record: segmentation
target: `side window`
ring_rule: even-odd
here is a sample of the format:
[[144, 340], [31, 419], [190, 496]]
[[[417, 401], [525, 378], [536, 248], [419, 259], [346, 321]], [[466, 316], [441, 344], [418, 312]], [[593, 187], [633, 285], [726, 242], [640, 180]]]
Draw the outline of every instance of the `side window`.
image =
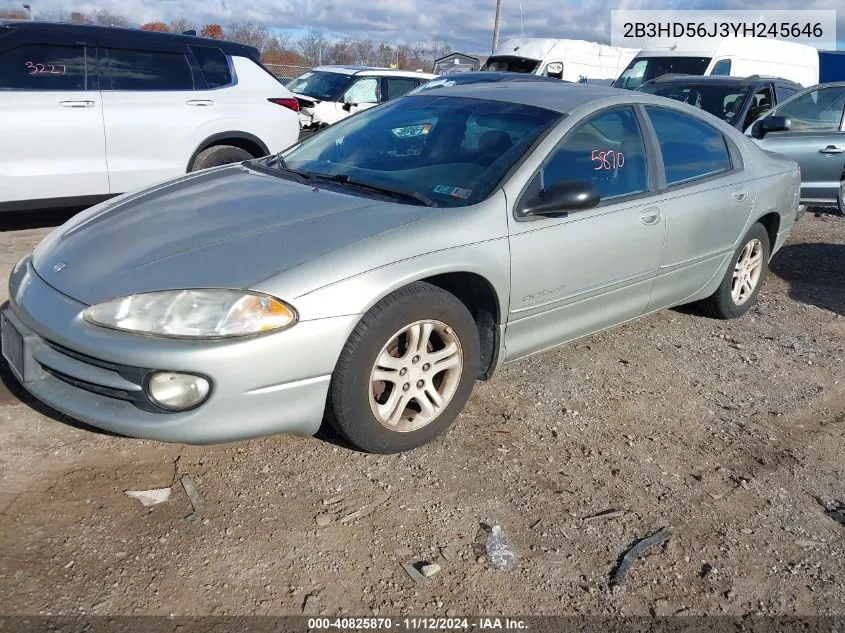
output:
[[724, 59], [717, 62], [714, 66], [710, 74], [714, 76], [720, 75], [721, 76], [729, 76], [731, 71], [731, 59]]
[[662, 152], [667, 184], [672, 185], [721, 173], [732, 169], [732, 163], [725, 138], [717, 129], [687, 114], [663, 108], [645, 107], [655, 130]]
[[105, 65], [106, 87], [110, 78], [112, 90], [139, 91], [194, 90], [193, 75], [186, 56], [180, 53], [155, 51], [109, 48]]
[[772, 88], [767, 86], [760, 89], [753, 95], [751, 103], [742, 128], [744, 130], [762, 115], [773, 107]]
[[780, 103], [784, 101], [789, 98], [796, 93], [796, 90], [785, 86], [778, 85], [775, 90], [776, 92], [777, 102]]
[[845, 86], [819, 88], [803, 94], [792, 101], [778, 108], [777, 113], [788, 117], [791, 121], [791, 131], [839, 131], [845, 107]]
[[402, 96], [414, 88], [418, 85], [417, 80], [412, 78], [403, 78], [398, 77], [394, 78], [387, 78], [387, 99], [388, 101]]
[[86, 89], [86, 49], [82, 46], [70, 46], [39, 44], [29, 44], [0, 53], [0, 90], [67, 91], [81, 91]]
[[226, 86], [232, 83], [232, 76], [227, 57], [220, 49], [211, 47], [201, 46], [190, 46], [191, 50], [196, 58], [208, 88], [217, 88]]
[[349, 89], [345, 93], [342, 100], [344, 103], [365, 104], [379, 103], [379, 84], [380, 82], [378, 77], [365, 77], [355, 81]]
[[541, 187], [545, 189], [557, 182], [565, 180], [579, 180], [592, 182], [598, 189], [602, 200], [646, 192], [649, 188], [647, 159], [642, 134], [633, 109], [625, 107], [606, 111], [581, 124], [566, 135], [547, 161], [541, 172]]

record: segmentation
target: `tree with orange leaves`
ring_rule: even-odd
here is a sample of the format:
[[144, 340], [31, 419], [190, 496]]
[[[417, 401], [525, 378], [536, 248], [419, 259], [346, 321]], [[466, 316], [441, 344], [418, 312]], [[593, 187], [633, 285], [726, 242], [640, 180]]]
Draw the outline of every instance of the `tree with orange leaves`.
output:
[[164, 23], [159, 21], [144, 23], [139, 29], [147, 31], [166, 32], [170, 32], [170, 28]]
[[222, 40], [225, 38], [224, 31], [222, 26], [218, 24], [208, 24], [203, 26], [199, 34], [203, 37], [220, 40]]

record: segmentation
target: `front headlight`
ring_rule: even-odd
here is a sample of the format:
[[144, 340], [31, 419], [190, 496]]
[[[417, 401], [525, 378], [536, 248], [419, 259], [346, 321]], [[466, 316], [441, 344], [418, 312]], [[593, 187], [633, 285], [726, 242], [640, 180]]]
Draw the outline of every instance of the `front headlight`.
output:
[[274, 297], [256, 292], [222, 289], [192, 289], [188, 290], [157, 291], [120, 297], [90, 307], [83, 312], [83, 318], [91, 324], [126, 331], [167, 337], [220, 338], [247, 336], [283, 329], [293, 324], [297, 318], [294, 309]]

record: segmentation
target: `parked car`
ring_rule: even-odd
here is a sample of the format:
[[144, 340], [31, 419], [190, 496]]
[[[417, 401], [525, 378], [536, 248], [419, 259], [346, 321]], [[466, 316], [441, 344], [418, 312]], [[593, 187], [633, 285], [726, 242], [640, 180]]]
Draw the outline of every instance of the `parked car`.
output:
[[3, 128], [0, 145], [0, 211], [90, 204], [196, 170], [276, 153], [296, 142], [298, 134], [297, 103], [293, 95], [258, 62], [258, 50], [234, 43], [189, 36], [110, 27], [28, 21], [0, 21], [0, 118]]
[[207, 170], [87, 209], [47, 236], [10, 274], [10, 307], [2, 313], [3, 353], [23, 386], [43, 402], [82, 421], [125, 435], [191, 443], [217, 442], [281, 432], [314, 434], [326, 419], [355, 446], [370, 452], [406, 451], [435, 439], [455, 421], [477, 380], [489, 378], [502, 365], [670, 306], [695, 302], [720, 319], [738, 318], [749, 310], [763, 285], [769, 260], [791, 233], [798, 202], [799, 174], [796, 163], [763, 151], [741, 132], [688, 105], [642, 93], [597, 86], [528, 82], [519, 84], [458, 86], [401, 98], [341, 121], [276, 156]]
[[777, 106], [747, 128], [746, 133], [765, 149], [782, 155], [799, 163], [801, 171], [801, 205], [836, 209], [845, 215], [845, 82], [818, 85], [800, 92]]
[[565, 80], [530, 74], [511, 72], [477, 71], [464, 72], [438, 76], [433, 79], [422, 84], [408, 93], [408, 95], [415, 95], [439, 88], [479, 83], [488, 83], [538, 81], [573, 83]]
[[429, 73], [363, 66], [345, 65], [323, 65], [307, 71], [287, 85], [298, 99], [300, 110], [300, 125], [303, 132], [314, 132], [349, 116], [404, 95], [437, 75]]
[[806, 87], [818, 84], [820, 68], [818, 50], [810, 44], [767, 38], [728, 37], [724, 38], [684, 38], [671, 44], [664, 39], [656, 39], [645, 44], [615, 81], [613, 86], [625, 89], [636, 89], [642, 84], [665, 74], [679, 74], [744, 77], [758, 74], [783, 77]]
[[699, 107], [739, 129], [744, 130], [761, 115], [785, 99], [804, 89], [799, 84], [785, 79], [755, 75], [743, 78], [724, 76], [664, 75], [641, 85], [637, 90], [678, 100]]

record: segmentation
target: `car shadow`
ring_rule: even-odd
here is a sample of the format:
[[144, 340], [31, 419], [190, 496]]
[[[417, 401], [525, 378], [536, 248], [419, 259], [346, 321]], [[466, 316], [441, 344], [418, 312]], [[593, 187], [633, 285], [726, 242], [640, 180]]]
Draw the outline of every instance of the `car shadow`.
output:
[[[21, 402], [38, 413], [59, 423], [81, 430], [92, 432], [102, 436], [115, 437], [121, 436], [92, 426], [63, 414], [42, 402], [27, 392], [13, 374], [6, 360], [0, 354], [0, 404], [14, 404]], [[8, 308], [8, 300], [0, 305], [0, 311]]]
[[22, 230], [57, 227], [62, 225], [75, 215], [89, 207], [70, 207], [44, 210], [0, 212], [0, 232], [18, 231]]
[[845, 317], [845, 245], [826, 243], [800, 243], [786, 245], [775, 255], [770, 264], [770, 271], [789, 284], [789, 297], [796, 301], [828, 310]]

